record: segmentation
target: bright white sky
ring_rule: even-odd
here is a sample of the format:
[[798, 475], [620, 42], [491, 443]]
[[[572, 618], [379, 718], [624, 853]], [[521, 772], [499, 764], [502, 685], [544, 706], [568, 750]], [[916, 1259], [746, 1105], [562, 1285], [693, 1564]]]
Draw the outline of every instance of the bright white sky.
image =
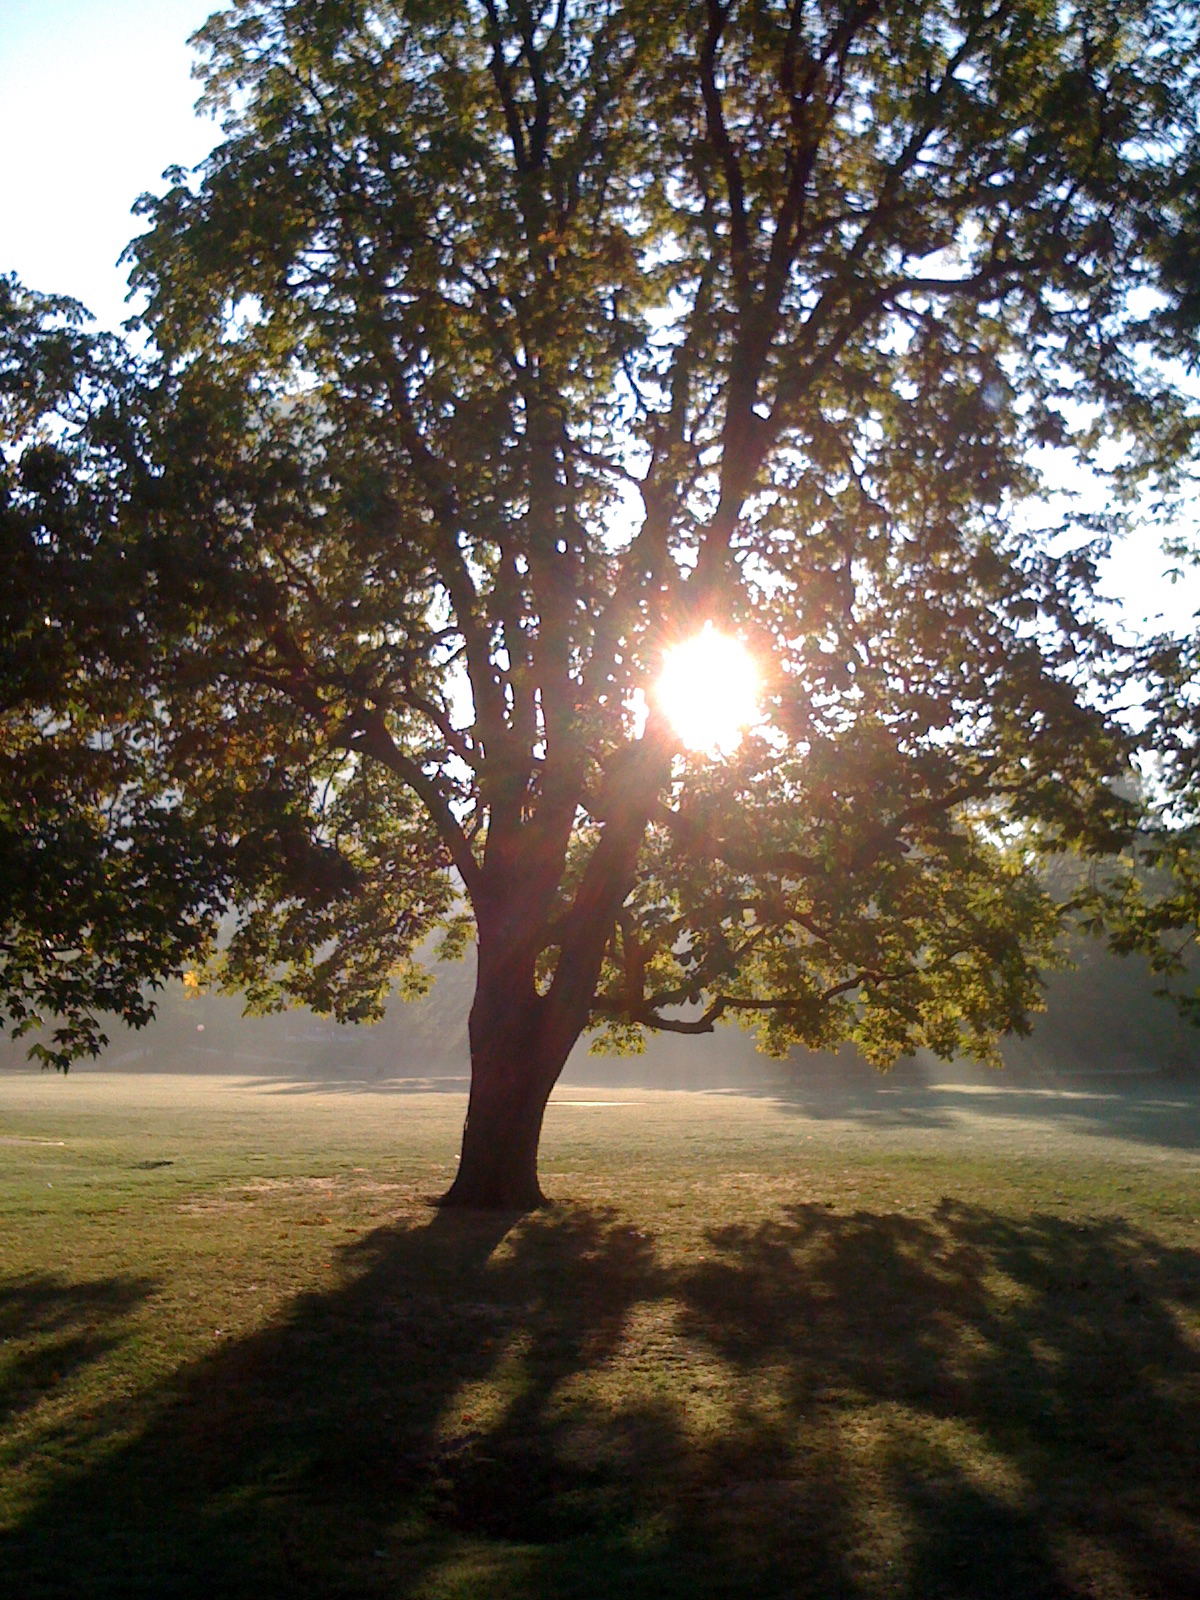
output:
[[[190, 78], [192, 55], [185, 41], [215, 7], [212, 0], [0, 0], [0, 167], [0, 271], [13, 271], [32, 288], [72, 295], [84, 303], [104, 326], [116, 328], [124, 317], [125, 271], [115, 263], [137, 224], [130, 211], [138, 195], [157, 186], [167, 165], [195, 165], [218, 137], [216, 124], [193, 114], [197, 86]], [[1162, 580], [1167, 564], [1151, 537], [1128, 540], [1109, 565], [1105, 583], [1133, 626], [1160, 615], [1171, 627], [1187, 627], [1200, 607], [1200, 573], [1172, 586]]]
[[163, 169], [175, 163], [187, 166], [200, 161], [216, 139], [217, 125], [193, 113], [198, 87], [190, 78], [192, 56], [185, 40], [215, 7], [204, 0], [0, 0], [0, 181], [0, 270], [13, 271], [32, 288], [70, 294], [84, 302], [104, 326], [116, 327], [124, 316], [124, 271], [115, 265], [138, 222], [129, 214], [138, 195], [159, 185]]

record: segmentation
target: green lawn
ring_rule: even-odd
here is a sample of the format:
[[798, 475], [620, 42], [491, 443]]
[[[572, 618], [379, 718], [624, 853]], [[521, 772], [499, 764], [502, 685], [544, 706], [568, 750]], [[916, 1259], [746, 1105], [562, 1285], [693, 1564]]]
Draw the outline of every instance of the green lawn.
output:
[[66, 1080], [22, 1072], [0, 1078], [0, 1594], [7, 1596], [626, 1596], [1187, 1597], [1200, 1591], [1200, 1095], [1163, 1083], [1113, 1095], [890, 1089], [776, 1098], [569, 1087], [548, 1111], [543, 1182], [559, 1204], [520, 1222], [437, 1214], [427, 1203], [452, 1175], [462, 1097], [79, 1072]]

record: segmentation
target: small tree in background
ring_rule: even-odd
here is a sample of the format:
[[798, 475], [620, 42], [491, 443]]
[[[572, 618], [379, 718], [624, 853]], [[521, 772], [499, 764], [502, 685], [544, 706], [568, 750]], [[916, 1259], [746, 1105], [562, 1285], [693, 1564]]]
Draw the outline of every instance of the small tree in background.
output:
[[[1134, 811], [1113, 789], [1130, 751], [1100, 692], [1119, 659], [1094, 607], [1095, 563], [1127, 497], [1149, 478], [1169, 493], [1194, 444], [1196, 417], [1171, 375], [1196, 357], [1196, 8], [1170, 3], [924, 0], [895, 4], [472, 0], [242, 0], [199, 31], [206, 102], [224, 118], [225, 138], [195, 177], [174, 170], [130, 253], [150, 344], [142, 357], [85, 335], [72, 308], [9, 286], [4, 308], [2, 533], [7, 549], [0, 916], [5, 1004], [19, 1026], [59, 1013], [51, 1060], [95, 1046], [100, 1007], [145, 1019], [147, 985], [213, 951], [219, 918], [236, 915], [219, 974], [257, 1009], [300, 1001], [344, 1019], [372, 1018], [431, 932], [478, 942], [470, 1104], [452, 1203], [523, 1207], [538, 1203], [537, 1150], [544, 1105], [574, 1043], [589, 1026], [630, 1047], [646, 1028], [702, 1033], [726, 1017], [754, 1023], [769, 1050], [850, 1040], [880, 1064], [921, 1047], [991, 1059], [997, 1034], [1024, 1028], [1062, 917], [1036, 876], [1048, 852], [1110, 852], [1129, 837]], [[755, 724], [720, 754], [686, 748], [656, 689], [667, 653], [706, 628], [746, 646], [761, 685]], [[1113, 468], [1113, 517], [1037, 526], [1038, 446]]]

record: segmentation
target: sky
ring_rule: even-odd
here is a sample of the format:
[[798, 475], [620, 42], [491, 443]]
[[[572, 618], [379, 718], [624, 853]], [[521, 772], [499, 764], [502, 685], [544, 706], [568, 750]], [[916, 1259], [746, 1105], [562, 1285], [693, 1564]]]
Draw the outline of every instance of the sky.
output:
[[140, 222], [130, 212], [138, 194], [161, 186], [161, 172], [171, 164], [191, 165], [203, 158], [217, 137], [218, 125], [193, 113], [198, 86], [189, 76], [193, 58], [186, 39], [214, 8], [210, 0], [0, 0], [0, 152], [0, 271], [14, 271], [29, 286], [80, 298], [104, 326], [116, 327], [126, 315], [124, 273], [115, 263]]
[[[193, 113], [198, 86], [190, 77], [193, 55], [185, 41], [214, 8], [212, 0], [0, 0], [0, 152], [0, 272], [13, 272], [32, 288], [71, 295], [84, 303], [103, 327], [116, 328], [127, 314], [125, 268], [116, 265], [122, 249], [141, 224], [130, 213], [138, 194], [161, 187], [161, 174], [168, 165], [195, 165], [219, 137], [218, 125]], [[1180, 584], [1164, 580], [1168, 563], [1154, 537], [1143, 533], [1120, 546], [1106, 569], [1105, 586], [1133, 628], [1189, 627], [1200, 608], [1200, 571], [1190, 571]]]

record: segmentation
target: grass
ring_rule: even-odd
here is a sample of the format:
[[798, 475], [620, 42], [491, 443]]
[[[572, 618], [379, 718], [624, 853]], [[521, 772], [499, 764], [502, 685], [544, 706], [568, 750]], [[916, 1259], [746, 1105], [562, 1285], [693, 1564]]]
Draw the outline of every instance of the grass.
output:
[[427, 1204], [452, 1175], [461, 1097], [82, 1073], [65, 1080], [16, 1073], [0, 1084], [0, 1593], [28, 1600], [46, 1596], [633, 1596], [1176, 1597], [1200, 1594], [1200, 1095], [1159, 1085], [1109, 1096], [871, 1089], [782, 1099], [568, 1088], [548, 1112], [543, 1182], [559, 1204], [523, 1221], [443, 1214]]

